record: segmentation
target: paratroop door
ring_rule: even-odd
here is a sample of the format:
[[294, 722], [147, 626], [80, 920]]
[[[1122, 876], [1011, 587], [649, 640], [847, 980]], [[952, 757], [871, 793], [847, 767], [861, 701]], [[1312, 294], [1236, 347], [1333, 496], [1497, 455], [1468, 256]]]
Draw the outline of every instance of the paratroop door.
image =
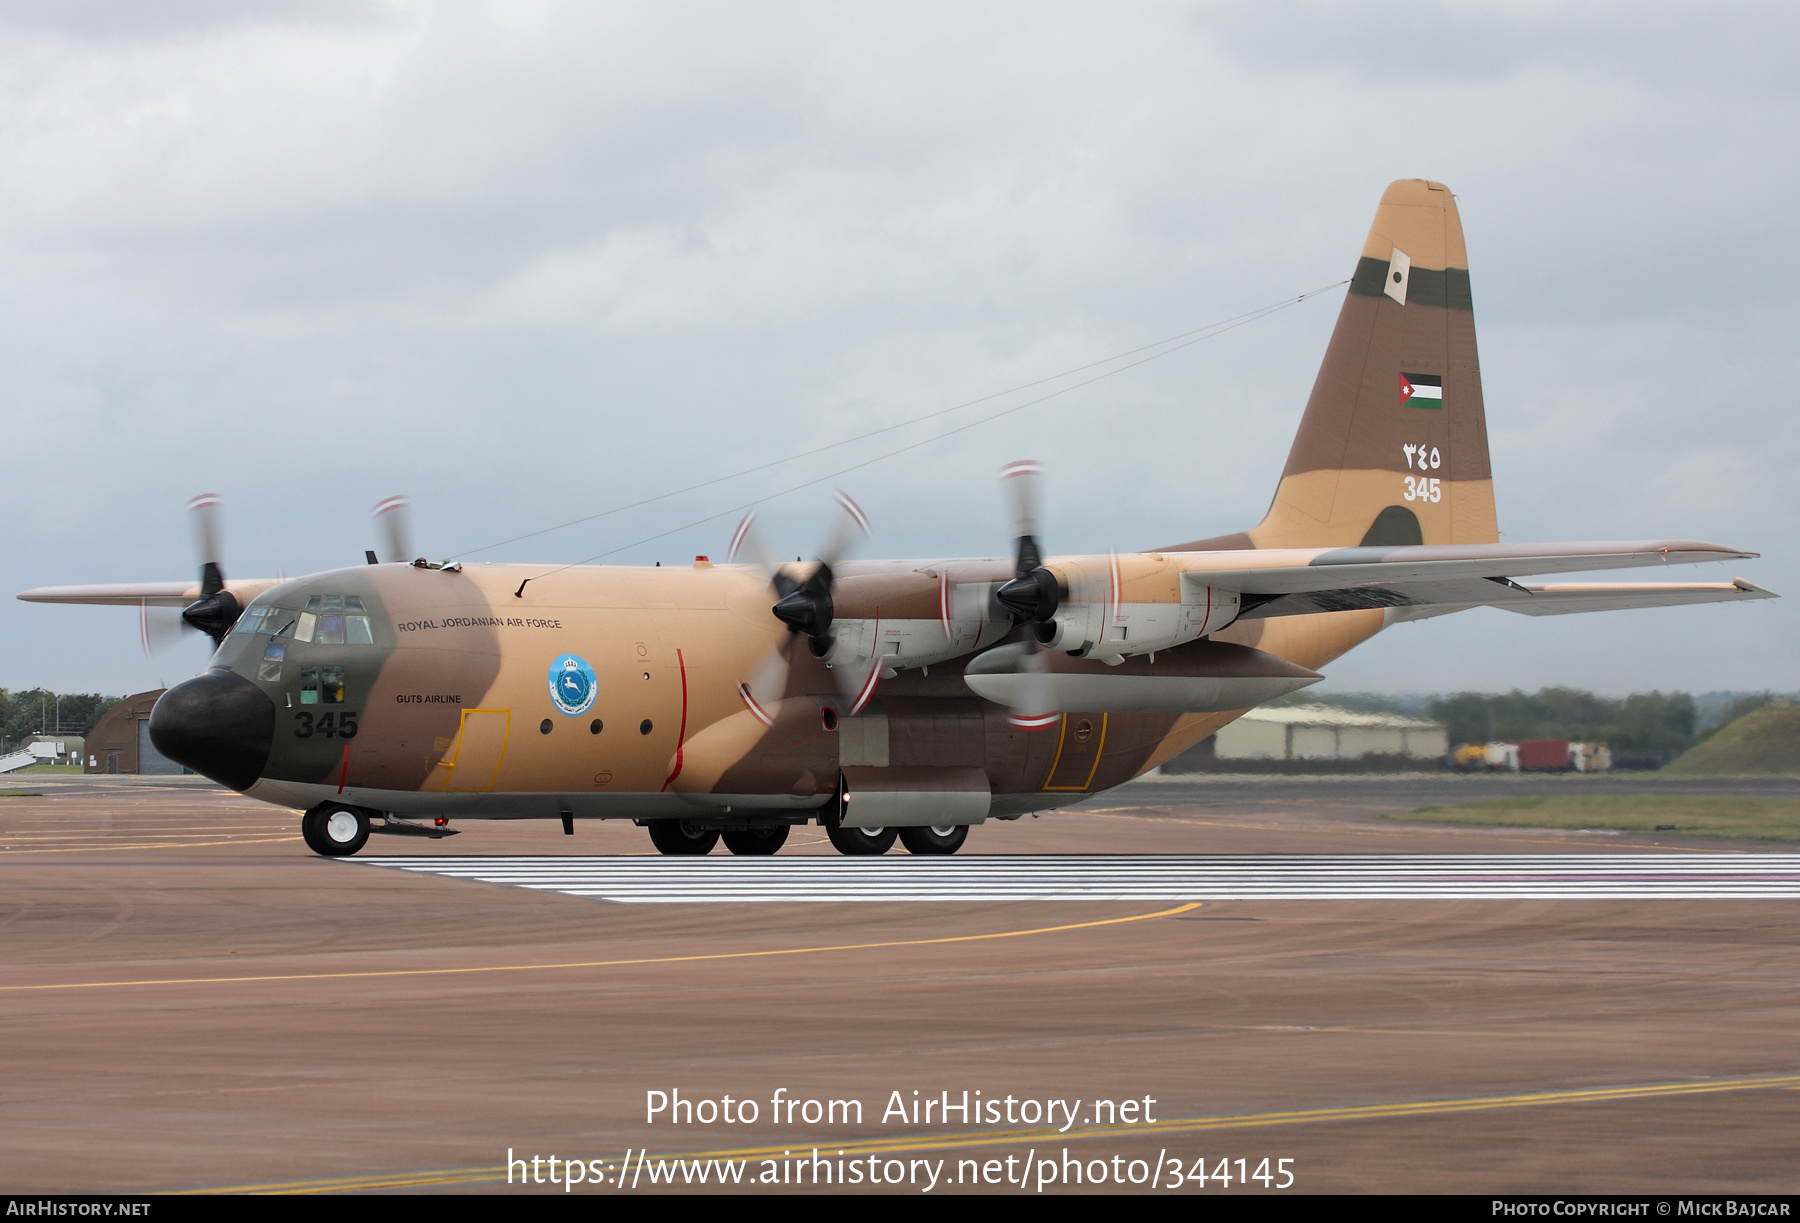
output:
[[1047, 791], [1061, 790], [1079, 791], [1088, 789], [1092, 783], [1105, 742], [1108, 715], [1075, 715], [1065, 714], [1062, 719], [1057, 754], [1043, 789]]
[[492, 788], [503, 759], [510, 723], [510, 710], [464, 710], [458, 738], [448, 758], [450, 770], [443, 788], [446, 792], [486, 792]]

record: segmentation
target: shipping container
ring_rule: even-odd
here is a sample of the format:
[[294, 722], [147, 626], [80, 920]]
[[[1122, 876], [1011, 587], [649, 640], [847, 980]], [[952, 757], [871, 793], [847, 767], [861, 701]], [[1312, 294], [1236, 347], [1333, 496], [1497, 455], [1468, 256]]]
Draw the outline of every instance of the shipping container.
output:
[[1527, 771], [1567, 770], [1570, 766], [1569, 741], [1560, 739], [1540, 739], [1517, 742], [1519, 769]]

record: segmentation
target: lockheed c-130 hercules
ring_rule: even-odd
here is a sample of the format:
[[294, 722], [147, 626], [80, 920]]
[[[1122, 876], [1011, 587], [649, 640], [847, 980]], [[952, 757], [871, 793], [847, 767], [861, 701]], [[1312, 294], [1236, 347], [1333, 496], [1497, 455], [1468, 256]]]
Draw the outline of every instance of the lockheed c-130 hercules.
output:
[[[200, 583], [43, 588], [18, 596], [29, 601], [171, 606], [218, 645], [205, 672], [166, 691], [150, 717], [151, 741], [170, 759], [255, 798], [302, 810], [305, 842], [321, 855], [355, 854], [373, 831], [446, 836], [451, 819], [636, 819], [663, 853], [775, 853], [793, 825], [819, 821], [843, 853], [953, 853], [971, 825], [1070, 804], [1147, 772], [1258, 704], [1322, 679], [1316, 669], [1391, 624], [1481, 606], [1542, 615], [1774, 597], [1751, 583], [1521, 583], [1528, 576], [1750, 558], [1757, 554], [1693, 541], [1499, 544], [1463, 233], [1452, 194], [1439, 183], [1404, 179], [1383, 193], [1268, 514], [1248, 532], [1111, 555], [1044, 556], [1036, 523], [1038, 467], [1022, 462], [1003, 471], [1016, 513], [1012, 558], [847, 562], [844, 549], [867, 520], [846, 496], [839, 531], [814, 564], [775, 565], [760, 556], [753, 519], [739, 526], [729, 563], [688, 568], [380, 562], [292, 579], [226, 580], [206, 545]], [[195, 508], [204, 529], [217, 504], [202, 497]]]

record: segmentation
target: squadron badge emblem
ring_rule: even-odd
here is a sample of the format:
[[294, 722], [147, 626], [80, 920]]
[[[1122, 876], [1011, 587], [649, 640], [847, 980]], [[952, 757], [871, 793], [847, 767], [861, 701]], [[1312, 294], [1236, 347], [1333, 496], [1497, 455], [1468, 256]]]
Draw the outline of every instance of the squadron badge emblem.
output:
[[595, 700], [597, 689], [596, 675], [592, 667], [581, 657], [571, 654], [564, 654], [555, 659], [551, 665], [548, 678], [550, 696], [555, 707], [564, 715], [575, 716], [586, 712]]

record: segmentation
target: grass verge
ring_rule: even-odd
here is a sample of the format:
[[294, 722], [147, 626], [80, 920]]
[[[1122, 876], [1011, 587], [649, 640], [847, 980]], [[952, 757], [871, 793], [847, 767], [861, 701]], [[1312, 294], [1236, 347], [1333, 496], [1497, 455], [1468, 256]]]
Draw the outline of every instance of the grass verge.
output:
[[1724, 796], [1663, 795], [1634, 797], [1597, 795], [1505, 798], [1426, 808], [1386, 817], [1397, 820], [1466, 825], [1534, 827], [1572, 830], [1599, 829], [1692, 836], [1792, 841], [1800, 839], [1800, 799], [1770, 799]]
[[1800, 772], [1800, 705], [1780, 705], [1751, 712], [1721, 728], [1712, 736], [1666, 766], [1661, 772], [1674, 776], [1792, 775]]

